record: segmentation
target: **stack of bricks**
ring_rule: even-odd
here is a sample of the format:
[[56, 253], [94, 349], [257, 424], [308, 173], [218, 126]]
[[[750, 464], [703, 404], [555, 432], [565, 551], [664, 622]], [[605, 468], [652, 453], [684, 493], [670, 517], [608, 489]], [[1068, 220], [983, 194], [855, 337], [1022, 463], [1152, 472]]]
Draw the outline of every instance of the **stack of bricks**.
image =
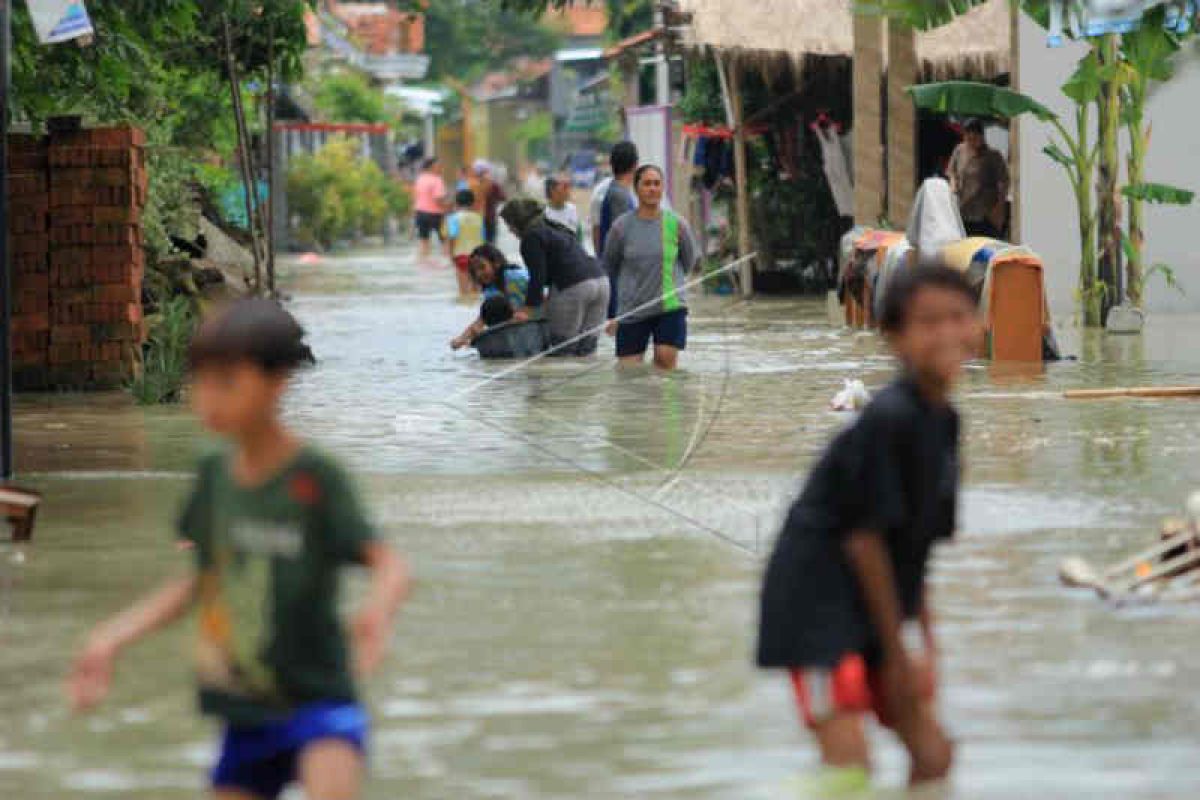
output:
[[9, 137], [9, 207], [8, 228], [12, 294], [11, 307], [11, 350], [13, 361], [13, 385], [19, 390], [35, 390], [48, 388], [48, 355], [50, 331], [50, 282], [48, 252], [48, 220], [49, 200], [47, 171], [48, 163], [44, 141], [35, 136], [15, 134]]
[[[141, 225], [147, 186], [142, 132], [128, 127], [85, 130], [52, 135], [38, 151], [45, 165], [40, 175], [31, 174], [28, 190], [41, 185], [44, 201], [41, 232], [19, 246], [15, 227], [13, 232], [14, 274], [21, 276], [23, 262], [28, 273], [40, 277], [27, 283], [32, 288], [41, 287], [41, 294], [30, 291], [27, 307], [39, 309], [25, 326], [39, 338], [29, 340], [31, 367], [19, 388], [103, 389], [119, 387], [133, 377], [140, 365], [141, 344], [144, 339], [141, 293], [145, 265]], [[19, 181], [10, 184], [10, 195], [16, 204]], [[39, 257], [41, 271], [32, 270]], [[21, 329], [14, 318], [14, 332]]]

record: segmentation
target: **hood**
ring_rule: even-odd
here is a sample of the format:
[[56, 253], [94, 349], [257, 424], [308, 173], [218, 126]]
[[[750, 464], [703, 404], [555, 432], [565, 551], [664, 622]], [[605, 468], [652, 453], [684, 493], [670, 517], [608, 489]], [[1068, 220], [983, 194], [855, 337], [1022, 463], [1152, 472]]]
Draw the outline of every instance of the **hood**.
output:
[[955, 197], [948, 182], [941, 178], [931, 178], [924, 181], [915, 198], [907, 229], [907, 239], [917, 251], [918, 262], [924, 264], [936, 259], [944, 246], [966, 238], [966, 234]]
[[499, 215], [517, 237], [521, 237], [543, 212], [544, 208], [541, 203], [532, 199], [522, 198], [507, 202], [501, 210]]

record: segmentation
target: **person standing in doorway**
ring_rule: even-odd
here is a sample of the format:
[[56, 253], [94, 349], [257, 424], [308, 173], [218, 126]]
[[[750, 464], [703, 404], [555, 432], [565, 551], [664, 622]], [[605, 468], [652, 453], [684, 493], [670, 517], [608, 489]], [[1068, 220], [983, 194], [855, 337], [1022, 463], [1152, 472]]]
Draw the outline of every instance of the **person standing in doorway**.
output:
[[576, 206], [570, 200], [571, 185], [569, 180], [564, 176], [560, 174], [551, 176], [545, 179], [544, 189], [547, 200], [547, 206], [544, 213], [547, 220], [554, 222], [572, 231], [581, 242], [583, 241], [583, 231]]
[[419, 253], [422, 259], [428, 259], [431, 253], [431, 240], [434, 234], [441, 229], [446, 208], [447, 190], [441, 174], [440, 164], [436, 158], [429, 158], [423, 163], [421, 172], [415, 181], [413, 191], [415, 216], [414, 220], [420, 243]]
[[1002, 155], [988, 146], [984, 138], [984, 125], [979, 119], [972, 119], [965, 124], [963, 140], [954, 150], [947, 168], [947, 175], [958, 202], [967, 235], [1000, 238], [1004, 235], [1009, 178], [1008, 168]]
[[487, 162], [481, 159], [473, 163], [474, 181], [470, 187], [476, 202], [475, 210], [481, 214], [484, 220], [484, 236], [486, 243], [494, 244], [496, 240], [499, 207], [507, 200], [505, 192], [495, 179], [493, 167]]
[[685, 349], [687, 336], [687, 306], [682, 287], [687, 275], [700, 261], [700, 251], [689, 224], [672, 211], [663, 208], [664, 172], [655, 165], [643, 165], [636, 170], [633, 182], [638, 202], [637, 210], [626, 213], [614, 223], [606, 241], [602, 263], [619, 295], [616, 304], [610, 306], [608, 333], [616, 336], [616, 354], [623, 363], [642, 363], [652, 338], [654, 342], [654, 366], [668, 371], [676, 367], [679, 351]]
[[637, 200], [633, 191], [633, 176], [638, 166], [639, 154], [636, 145], [628, 140], [615, 144], [610, 154], [611, 177], [598, 184], [592, 196], [590, 208], [590, 221], [594, 251], [599, 259], [603, 257], [604, 244], [613, 223], [625, 213], [637, 207]]

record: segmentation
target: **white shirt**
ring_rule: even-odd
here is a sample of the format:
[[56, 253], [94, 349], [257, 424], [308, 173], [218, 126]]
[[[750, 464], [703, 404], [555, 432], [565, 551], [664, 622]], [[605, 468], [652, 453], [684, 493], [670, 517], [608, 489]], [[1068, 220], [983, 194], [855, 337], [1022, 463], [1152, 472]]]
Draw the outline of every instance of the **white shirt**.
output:
[[544, 211], [544, 216], [548, 219], [562, 225], [578, 235], [581, 231], [579, 216], [576, 206], [572, 202], [567, 202], [562, 208], [556, 209], [547, 205]]

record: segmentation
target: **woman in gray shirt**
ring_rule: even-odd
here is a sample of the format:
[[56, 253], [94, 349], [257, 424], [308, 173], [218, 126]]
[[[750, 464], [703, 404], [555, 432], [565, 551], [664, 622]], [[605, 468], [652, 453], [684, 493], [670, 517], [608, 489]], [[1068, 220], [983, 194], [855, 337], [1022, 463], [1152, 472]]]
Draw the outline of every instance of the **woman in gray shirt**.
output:
[[679, 351], [685, 349], [687, 334], [687, 305], [682, 287], [688, 274], [699, 262], [700, 252], [688, 223], [671, 211], [663, 208], [664, 175], [661, 169], [653, 165], [642, 165], [635, 174], [634, 187], [638, 197], [638, 208], [623, 215], [615, 222], [605, 242], [603, 265], [617, 291], [617, 303], [610, 310], [609, 335], [616, 335], [616, 354], [624, 363], [642, 363], [652, 338], [654, 342], [654, 366], [666, 370], [675, 369]]

